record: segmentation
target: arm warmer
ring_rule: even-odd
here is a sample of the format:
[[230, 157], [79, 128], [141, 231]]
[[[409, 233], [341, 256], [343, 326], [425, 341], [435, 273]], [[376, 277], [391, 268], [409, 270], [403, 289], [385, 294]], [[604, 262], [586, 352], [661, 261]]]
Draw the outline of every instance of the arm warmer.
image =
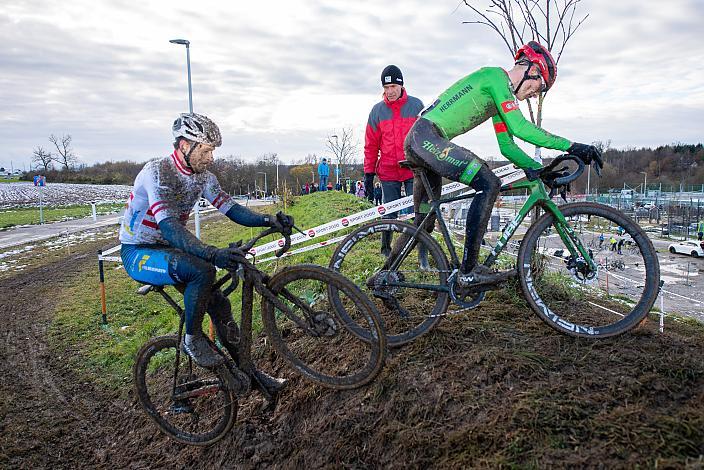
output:
[[226, 213], [227, 217], [234, 222], [244, 226], [255, 227], [268, 227], [270, 224], [269, 217], [253, 211], [236, 203]]
[[167, 242], [172, 246], [185, 252], [203, 259], [212, 263], [217, 248], [213, 246], [207, 245], [202, 242], [191, 233], [174, 217], [168, 217], [157, 224]]

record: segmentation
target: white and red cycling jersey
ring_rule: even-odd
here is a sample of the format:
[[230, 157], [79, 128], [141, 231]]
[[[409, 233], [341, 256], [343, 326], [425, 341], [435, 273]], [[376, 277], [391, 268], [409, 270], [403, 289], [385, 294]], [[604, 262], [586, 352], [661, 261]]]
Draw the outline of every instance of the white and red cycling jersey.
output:
[[167, 244], [158, 227], [159, 222], [169, 217], [175, 217], [185, 226], [191, 211], [198, 200], [203, 196], [224, 215], [235, 204], [229, 195], [222, 190], [215, 175], [208, 171], [197, 173], [182, 165], [174, 153], [167, 157], [148, 161], [136, 178], [133, 190], [128, 199], [119, 237], [122, 244]]

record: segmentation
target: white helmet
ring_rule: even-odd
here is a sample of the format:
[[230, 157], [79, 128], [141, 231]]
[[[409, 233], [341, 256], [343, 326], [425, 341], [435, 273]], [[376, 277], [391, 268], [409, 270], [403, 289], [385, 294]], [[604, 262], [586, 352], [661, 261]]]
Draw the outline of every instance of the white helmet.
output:
[[185, 113], [179, 116], [174, 122], [172, 128], [172, 133], [175, 138], [182, 137], [191, 141], [213, 146], [218, 148], [222, 143], [222, 138], [218, 126], [206, 116], [194, 113], [191, 114]]

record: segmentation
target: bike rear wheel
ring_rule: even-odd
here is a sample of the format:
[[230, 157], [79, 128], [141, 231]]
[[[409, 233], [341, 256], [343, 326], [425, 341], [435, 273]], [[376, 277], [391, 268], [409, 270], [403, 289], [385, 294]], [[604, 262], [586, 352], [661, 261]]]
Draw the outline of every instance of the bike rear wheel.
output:
[[[133, 370], [136, 394], [142, 407], [161, 430], [171, 438], [185, 444], [203, 446], [211, 445], [221, 439], [232, 427], [235, 421], [238, 407], [235, 393], [226, 387], [226, 382], [220, 371], [211, 371], [196, 365], [185, 353], [179, 352], [178, 336], [170, 335], [151, 339], [143, 345], [138, 353]], [[178, 374], [174, 374], [177, 366], [176, 357], [178, 356]], [[175, 391], [173, 379], [176, 375]]]
[[[329, 267], [350, 279], [364, 291], [374, 302], [384, 322], [389, 346], [396, 347], [410, 342], [431, 330], [441, 319], [450, 304], [448, 291], [432, 290], [427, 287], [446, 288], [449, 271], [447, 259], [439, 244], [428, 234], [407, 223], [394, 220], [381, 220], [360, 227], [339, 244], [331, 260]], [[402, 246], [415, 235], [417, 245], [407, 253], [395, 270], [383, 270], [387, 260], [381, 251], [383, 237], [393, 240], [392, 258], [396, 256]], [[363, 336], [364, 330], [355, 327], [344, 306], [334, 291], [331, 296], [335, 309], [341, 317], [346, 319], [356, 333]], [[428, 265], [421, 267], [418, 254], [422, 249], [427, 253]]]
[[[549, 211], [530, 227], [523, 240], [518, 255], [519, 277], [525, 298], [537, 315], [551, 327], [568, 335], [593, 338], [615, 336], [633, 328], [648, 314], [659, 293], [660, 271], [656, 251], [644, 231], [632, 220], [616, 209], [596, 203], [563, 204], [559, 209], [565, 217], [572, 232], [568, 237], [573, 240], [579, 239], [584, 247], [603, 233], [605, 237], [630, 236], [639, 249], [623, 255], [616, 254], [606, 246], [593, 250], [592, 258], [596, 264], [610, 265], [609, 259], [617, 256], [618, 271], [589, 267], [582, 257], [572, 254], [557, 230], [548, 230], [560, 223]], [[625, 231], [619, 235], [618, 226]]]
[[[276, 303], [262, 296], [262, 316], [265, 330], [275, 349], [296, 371], [308, 379], [326, 387], [337, 389], [352, 389], [368, 383], [380, 372], [384, 364], [386, 352], [386, 338], [382, 321], [372, 302], [352, 282], [341, 275], [325, 267], [308, 264], [287, 267], [269, 279], [267, 287], [277, 298]], [[338, 298], [345, 306], [349, 316], [342, 319], [331, 303], [330, 292], [332, 288], [337, 292]], [[366, 332], [367, 341], [355, 335], [347, 325], [347, 321], [352, 321]]]

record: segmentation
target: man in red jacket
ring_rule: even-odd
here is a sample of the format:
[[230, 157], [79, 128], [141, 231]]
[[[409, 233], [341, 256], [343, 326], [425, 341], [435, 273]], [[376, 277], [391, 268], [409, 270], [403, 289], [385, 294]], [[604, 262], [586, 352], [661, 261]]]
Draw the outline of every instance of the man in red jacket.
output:
[[[400, 167], [398, 162], [405, 160], [403, 144], [406, 135], [424, 106], [419, 99], [408, 95], [405, 89], [402, 73], [396, 65], [389, 65], [382, 71], [381, 78], [383, 89], [383, 100], [376, 104], [370, 112], [366, 128], [364, 169], [366, 194], [371, 200], [373, 196], [374, 176], [378, 176], [381, 183], [384, 203], [401, 198], [401, 187], [403, 183], [406, 196], [413, 194], [413, 171]], [[390, 239], [382, 239], [382, 251], [387, 257], [390, 252]], [[397, 213], [387, 213], [383, 218], [395, 218]]]

